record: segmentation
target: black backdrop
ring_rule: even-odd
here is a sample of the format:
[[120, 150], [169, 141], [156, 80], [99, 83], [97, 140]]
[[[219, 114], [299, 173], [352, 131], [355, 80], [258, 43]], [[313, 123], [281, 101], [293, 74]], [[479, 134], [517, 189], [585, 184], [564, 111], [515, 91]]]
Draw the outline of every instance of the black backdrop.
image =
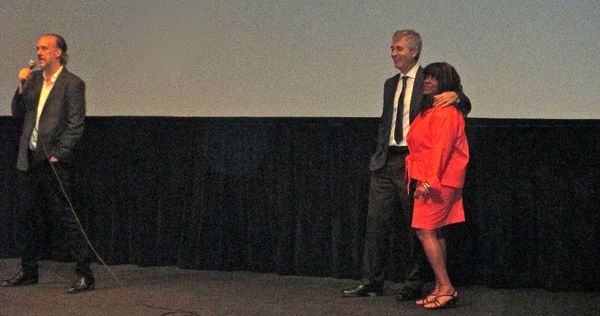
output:
[[[177, 118], [155, 117], [90, 117], [78, 150], [76, 207], [97, 250], [109, 264], [170, 265], [193, 269], [244, 270], [285, 274], [350, 278], [361, 278], [369, 174], [366, 166], [376, 138], [377, 118]], [[600, 199], [599, 194], [600, 120], [519, 120], [470, 118], [466, 124], [472, 155], [464, 193], [467, 223], [450, 227], [449, 263], [452, 276], [458, 284], [479, 284], [495, 287], [535, 287], [553, 290], [600, 290]], [[9, 117], [0, 117], [0, 258], [15, 257], [15, 163], [19, 126]], [[46, 257], [57, 260], [69, 260], [60, 246], [60, 232], [56, 230], [48, 241]]]

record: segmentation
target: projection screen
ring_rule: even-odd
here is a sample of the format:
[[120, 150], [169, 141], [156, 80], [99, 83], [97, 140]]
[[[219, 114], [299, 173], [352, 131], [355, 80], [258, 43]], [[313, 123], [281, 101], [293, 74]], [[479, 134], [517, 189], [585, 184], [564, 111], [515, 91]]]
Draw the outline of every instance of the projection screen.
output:
[[0, 29], [2, 49], [0, 63], [0, 115], [10, 115], [10, 103], [17, 81], [17, 72], [35, 57], [35, 45], [38, 35], [49, 32], [63, 34], [69, 46], [69, 68], [87, 83], [88, 116], [264, 117], [375, 117], [380, 115], [384, 80], [398, 73], [391, 62], [389, 48], [393, 31], [409, 27], [421, 33], [424, 43], [420, 64], [424, 66], [431, 62], [446, 61], [455, 66], [462, 78], [464, 87], [473, 104], [472, 117], [501, 118], [600, 119], [600, 68], [598, 63], [600, 48], [600, 1], [592, 1], [339, 1], [166, 1], [83, 1], [67, 0], [47, 1], [0, 0]]

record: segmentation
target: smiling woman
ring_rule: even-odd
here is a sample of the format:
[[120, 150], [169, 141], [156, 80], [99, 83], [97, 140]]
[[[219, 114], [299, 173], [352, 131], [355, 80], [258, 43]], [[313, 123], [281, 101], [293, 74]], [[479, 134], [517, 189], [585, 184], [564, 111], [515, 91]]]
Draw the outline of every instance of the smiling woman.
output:
[[434, 63], [425, 67], [423, 72], [425, 77], [423, 93], [425, 97], [420, 112], [411, 125], [407, 138], [409, 154], [406, 158], [407, 172], [408, 177], [416, 182], [414, 193], [414, 202], [412, 218], [412, 226], [416, 231], [435, 276], [435, 286], [430, 293], [416, 303], [428, 309], [436, 309], [455, 304], [458, 299], [458, 292], [450, 280], [447, 269], [446, 237], [442, 228], [449, 225], [464, 222], [465, 218], [462, 195], [467, 165], [469, 161], [469, 148], [466, 135], [464, 114], [456, 106], [432, 106], [433, 95], [446, 91], [461, 91], [461, 83], [459, 75], [453, 67], [446, 63]]
[[426, 95], [430, 95], [434, 93], [438, 92], [439, 83], [437, 79], [431, 75], [426, 75], [424, 79], [423, 94]]
[[[13, 75], [34, 53], [30, 43], [41, 32], [58, 32], [68, 37], [73, 59], [69, 64], [89, 85], [89, 114], [97, 116], [279, 116], [375, 117], [379, 115], [381, 94], [379, 83], [397, 72], [399, 66], [389, 62], [389, 36], [394, 30], [408, 28], [417, 30], [425, 40], [419, 62], [424, 65], [437, 60], [446, 60], [460, 69], [466, 91], [477, 107], [472, 115], [476, 117], [509, 118], [599, 118], [600, 89], [587, 89], [580, 82], [596, 82], [600, 75], [595, 59], [600, 46], [597, 36], [600, 32], [600, 1], [584, 1], [546, 5], [519, 1], [497, 2], [468, 0], [457, 3], [344, 1], [340, 2], [294, 1], [158, 1], [114, 1], [88, 2], [61, 0], [30, 6], [28, 1], [4, 0], [0, 12], [0, 26], [3, 46], [0, 70], [4, 77], [0, 82], [0, 104], [8, 105], [15, 86]], [[0, 105], [0, 115], [10, 115], [8, 107]], [[555, 50], [557, 42], [570, 50]]]

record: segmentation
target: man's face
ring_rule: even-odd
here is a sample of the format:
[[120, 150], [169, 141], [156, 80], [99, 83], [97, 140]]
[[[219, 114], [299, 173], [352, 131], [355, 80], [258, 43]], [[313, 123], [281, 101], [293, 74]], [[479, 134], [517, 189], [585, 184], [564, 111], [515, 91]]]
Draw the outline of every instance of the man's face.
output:
[[437, 93], [439, 88], [439, 84], [438, 80], [434, 77], [427, 75], [424, 80], [423, 93], [424, 95], [428, 95]]
[[391, 56], [393, 60], [395, 67], [403, 73], [406, 74], [416, 63], [415, 58], [418, 52], [410, 48], [410, 43], [408, 38], [403, 37], [392, 41], [391, 49]]
[[60, 57], [62, 54], [62, 50], [57, 47], [56, 42], [56, 38], [53, 36], [41, 36], [38, 41], [36, 48], [36, 52], [40, 68], [45, 69], [52, 67], [56, 65], [60, 65]]

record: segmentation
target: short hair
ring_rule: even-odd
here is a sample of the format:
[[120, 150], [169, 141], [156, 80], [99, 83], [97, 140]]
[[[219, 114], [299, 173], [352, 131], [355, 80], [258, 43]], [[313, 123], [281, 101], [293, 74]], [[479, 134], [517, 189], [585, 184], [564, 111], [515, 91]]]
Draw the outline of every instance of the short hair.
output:
[[422, 39], [419, 33], [414, 30], [410, 29], [404, 29], [402, 30], [397, 30], [393, 35], [393, 41], [395, 41], [403, 38], [407, 38], [409, 41], [410, 48], [417, 51], [417, 53], [415, 57], [415, 61], [418, 61], [422, 47]]
[[41, 37], [50, 36], [54, 37], [56, 41], [56, 45], [61, 51], [60, 61], [62, 65], [66, 65], [67, 61], [68, 61], [67, 44], [65, 40], [61, 35], [53, 33], [49, 33], [39, 36]]

